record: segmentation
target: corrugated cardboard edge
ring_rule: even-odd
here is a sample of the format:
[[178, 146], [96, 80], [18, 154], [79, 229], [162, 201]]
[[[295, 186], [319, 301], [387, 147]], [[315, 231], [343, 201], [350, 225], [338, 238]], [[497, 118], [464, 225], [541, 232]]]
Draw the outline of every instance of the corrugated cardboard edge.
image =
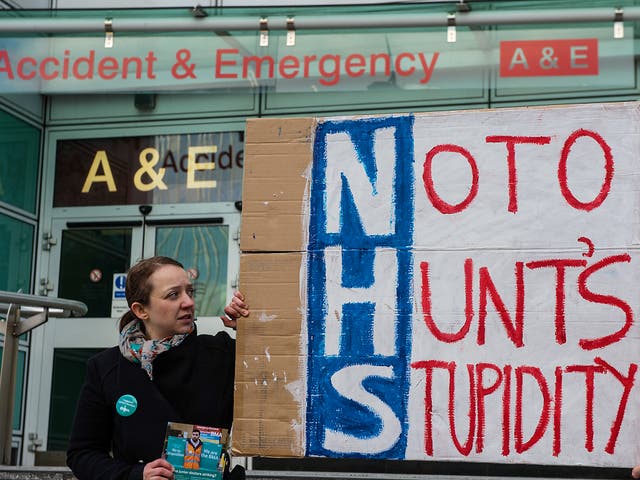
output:
[[276, 252], [303, 251], [306, 244], [306, 228], [302, 228], [303, 213], [313, 155], [313, 137], [315, 130], [316, 120], [312, 118], [282, 118], [278, 119], [251, 119], [247, 121], [244, 164], [242, 220], [240, 246], [242, 252], [262, 251], [267, 252]]
[[306, 360], [301, 343], [306, 334], [303, 325], [304, 311], [302, 289], [306, 288], [300, 277], [301, 264], [305, 261], [306, 227], [303, 222], [313, 150], [313, 137], [316, 121], [311, 118], [290, 119], [256, 119], [247, 121], [245, 153], [239, 289], [245, 294], [252, 314], [239, 324], [237, 333], [236, 374], [232, 450], [234, 455], [290, 457], [300, 457], [305, 455], [305, 442]]

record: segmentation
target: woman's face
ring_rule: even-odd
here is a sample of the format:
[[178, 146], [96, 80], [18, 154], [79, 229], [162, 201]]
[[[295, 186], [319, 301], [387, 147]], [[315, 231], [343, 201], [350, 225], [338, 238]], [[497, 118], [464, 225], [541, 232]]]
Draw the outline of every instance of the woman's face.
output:
[[189, 333], [193, 328], [195, 304], [193, 298], [194, 290], [185, 270], [173, 265], [164, 265], [159, 268], [148, 278], [152, 288], [148, 305], [143, 305], [137, 302], [131, 306], [133, 313], [144, 322], [148, 339], [160, 339], [177, 334]]

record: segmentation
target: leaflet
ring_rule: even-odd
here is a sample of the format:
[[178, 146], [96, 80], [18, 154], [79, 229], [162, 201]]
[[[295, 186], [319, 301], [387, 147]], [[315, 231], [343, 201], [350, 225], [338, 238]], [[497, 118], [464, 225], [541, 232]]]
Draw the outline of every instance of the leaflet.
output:
[[168, 422], [164, 448], [163, 456], [175, 469], [175, 480], [209, 479], [214, 480], [221, 480], [229, 462], [227, 451], [229, 433], [227, 429], [206, 426]]

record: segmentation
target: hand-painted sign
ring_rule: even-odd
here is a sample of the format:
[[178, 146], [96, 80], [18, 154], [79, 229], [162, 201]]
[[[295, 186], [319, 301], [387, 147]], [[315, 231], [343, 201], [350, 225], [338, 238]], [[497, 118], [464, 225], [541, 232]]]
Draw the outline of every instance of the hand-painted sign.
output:
[[[239, 340], [236, 448], [245, 453], [377, 458], [627, 466], [639, 460], [637, 372], [639, 358], [636, 320], [640, 306], [640, 222], [637, 193], [640, 189], [640, 107], [634, 103], [350, 118], [254, 121], [248, 128], [240, 287], [248, 294], [253, 316], [245, 326], [253, 338]], [[278, 178], [280, 166], [295, 170]], [[299, 234], [290, 226], [297, 217]]]

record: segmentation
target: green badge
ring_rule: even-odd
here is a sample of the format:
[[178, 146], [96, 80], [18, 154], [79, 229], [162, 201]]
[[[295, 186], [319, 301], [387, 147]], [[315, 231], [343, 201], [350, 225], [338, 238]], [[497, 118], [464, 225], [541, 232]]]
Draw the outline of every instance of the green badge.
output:
[[118, 414], [122, 416], [127, 417], [131, 415], [136, 411], [137, 407], [137, 400], [134, 396], [129, 394], [125, 394], [120, 397], [117, 402], [115, 407]]

